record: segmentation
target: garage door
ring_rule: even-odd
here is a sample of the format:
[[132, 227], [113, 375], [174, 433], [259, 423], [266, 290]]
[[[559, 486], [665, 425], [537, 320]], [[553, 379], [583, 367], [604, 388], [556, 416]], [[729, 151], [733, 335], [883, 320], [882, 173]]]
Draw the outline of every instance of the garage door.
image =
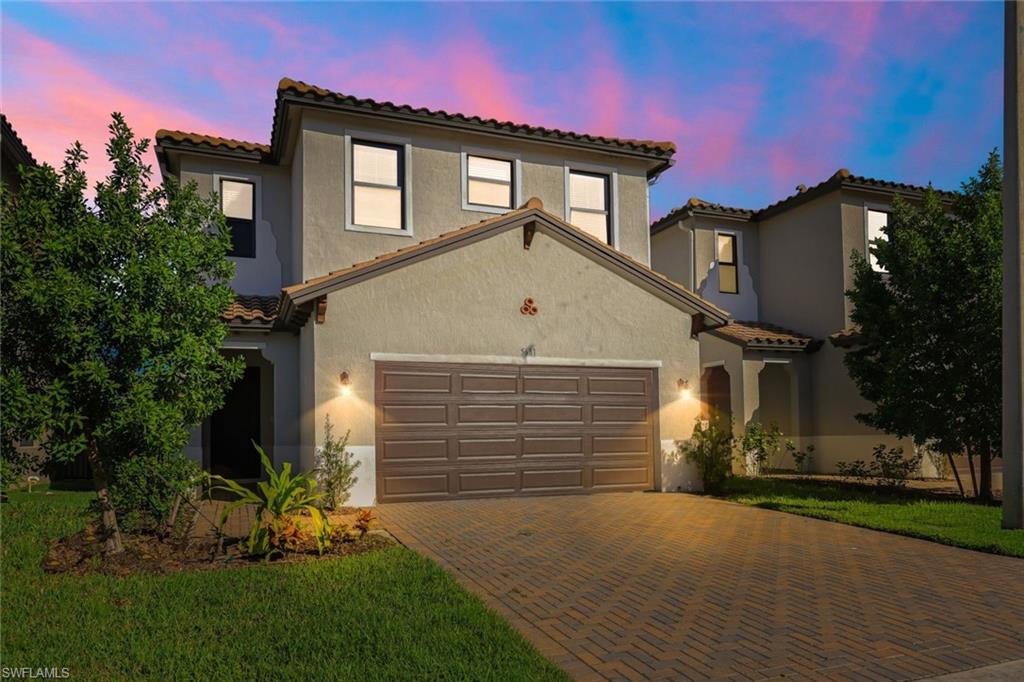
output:
[[654, 369], [378, 362], [375, 376], [377, 496], [380, 502], [539, 494], [581, 493], [652, 489], [654, 481], [654, 456], [658, 446], [656, 389], [657, 375]]

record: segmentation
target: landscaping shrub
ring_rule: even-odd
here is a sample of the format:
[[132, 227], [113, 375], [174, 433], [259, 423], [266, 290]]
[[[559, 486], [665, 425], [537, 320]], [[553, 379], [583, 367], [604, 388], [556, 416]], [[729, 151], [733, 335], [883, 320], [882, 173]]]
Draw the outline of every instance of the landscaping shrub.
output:
[[838, 473], [843, 479], [850, 480], [861, 480], [873, 477], [868, 464], [863, 460], [855, 460], [851, 462], [841, 461], [837, 462], [836, 466]]
[[744, 456], [744, 463], [748, 475], [757, 476], [771, 469], [777, 468], [783, 432], [775, 422], [765, 426], [759, 422], [754, 421], [749, 423], [739, 441], [739, 447]]
[[884, 487], [897, 488], [904, 487], [908, 479], [919, 467], [922, 456], [919, 452], [909, 458], [904, 458], [904, 451], [902, 447], [897, 447], [886, 450], [884, 444], [878, 444], [875, 448], [873, 454], [874, 458], [875, 474], [878, 480], [878, 484]]
[[333, 435], [333, 425], [328, 415], [325, 420], [323, 445], [316, 451], [316, 478], [322, 494], [323, 506], [329, 509], [336, 509], [344, 505], [350, 497], [350, 490], [359, 479], [353, 475], [360, 463], [352, 460], [352, 454], [346, 450], [350, 434], [350, 429], [340, 440]]
[[695, 422], [692, 437], [687, 441], [680, 441], [676, 444], [687, 462], [696, 466], [700, 474], [705, 492], [714, 493], [720, 491], [725, 479], [731, 474], [734, 442], [731, 420], [715, 419], [705, 421], [699, 418]]
[[110, 486], [111, 502], [118, 511], [121, 529], [129, 532], [150, 531], [162, 529], [168, 521], [177, 496], [188, 498], [194, 497], [204, 474], [197, 464], [180, 453], [168, 455], [141, 455], [120, 461], [114, 470]]
[[875, 480], [880, 487], [895, 488], [903, 488], [912, 474], [918, 470], [923, 454], [917, 453], [911, 458], [905, 458], [903, 448], [898, 446], [887, 450], [884, 444], [877, 444], [873, 451], [873, 462], [867, 463], [863, 460], [856, 460], [852, 462], [837, 462], [837, 469], [840, 475], [845, 479], [865, 480], [870, 478]]
[[216, 489], [235, 494], [236, 499], [224, 507], [219, 524], [224, 524], [233, 510], [246, 505], [256, 505], [254, 522], [244, 546], [248, 554], [268, 559], [290, 550], [295, 550], [306, 536], [306, 532], [297, 521], [300, 515], [308, 515], [313, 527], [313, 536], [320, 555], [330, 546], [331, 528], [320, 507], [323, 495], [316, 491], [317, 484], [313, 475], [301, 473], [292, 476], [290, 463], [285, 462], [279, 474], [263, 449], [254, 443], [267, 479], [258, 483], [256, 491], [251, 490], [232, 480], [219, 476], [210, 477], [222, 483]]
[[787, 440], [785, 444], [785, 448], [792, 459], [797, 472], [802, 474], [809, 472], [813, 454], [815, 448], [813, 444], [807, 446], [806, 451], [798, 449], [792, 440]]

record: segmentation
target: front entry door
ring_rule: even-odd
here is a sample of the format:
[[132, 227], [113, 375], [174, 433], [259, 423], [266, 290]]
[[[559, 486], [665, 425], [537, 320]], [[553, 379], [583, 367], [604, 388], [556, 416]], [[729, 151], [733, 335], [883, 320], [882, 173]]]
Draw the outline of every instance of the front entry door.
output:
[[209, 467], [212, 474], [234, 479], [255, 479], [261, 476], [259, 456], [252, 443], [260, 444], [260, 367], [246, 367], [243, 375], [227, 393], [223, 407], [212, 415], [210, 422], [210, 454]]

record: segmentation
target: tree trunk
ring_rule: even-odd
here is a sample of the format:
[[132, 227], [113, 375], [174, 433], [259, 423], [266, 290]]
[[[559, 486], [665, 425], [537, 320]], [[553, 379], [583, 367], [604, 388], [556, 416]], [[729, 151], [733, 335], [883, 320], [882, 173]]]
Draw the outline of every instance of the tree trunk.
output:
[[966, 497], [962, 481], [952, 453], [947, 452], [947, 457], [956, 481], [958, 488], [962, 498]]
[[971, 477], [973, 494], [976, 499], [978, 496], [978, 485], [972, 452], [968, 451], [967, 456]]
[[92, 440], [88, 447], [87, 457], [92, 472], [94, 484], [101, 511], [101, 519], [105, 536], [105, 545], [104, 549], [106, 554], [117, 554], [124, 550], [116, 516], [116, 511], [110, 499], [109, 490], [109, 481], [106, 470], [100, 457], [97, 444]]
[[991, 447], [987, 445], [982, 447], [980, 455], [980, 475], [979, 498], [984, 501], [989, 502], [993, 500], [992, 485], [992, 464]]

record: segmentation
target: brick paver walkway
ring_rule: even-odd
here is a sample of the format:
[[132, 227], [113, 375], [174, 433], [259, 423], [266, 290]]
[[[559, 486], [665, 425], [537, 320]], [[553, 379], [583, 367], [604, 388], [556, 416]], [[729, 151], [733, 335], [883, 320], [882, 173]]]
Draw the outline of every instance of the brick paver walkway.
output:
[[436, 560], [505, 617], [553, 661], [578, 679], [916, 679], [1024, 657], [1024, 562], [853, 527], [682, 494], [621, 494], [390, 504], [378, 508], [383, 525], [402, 542]]

